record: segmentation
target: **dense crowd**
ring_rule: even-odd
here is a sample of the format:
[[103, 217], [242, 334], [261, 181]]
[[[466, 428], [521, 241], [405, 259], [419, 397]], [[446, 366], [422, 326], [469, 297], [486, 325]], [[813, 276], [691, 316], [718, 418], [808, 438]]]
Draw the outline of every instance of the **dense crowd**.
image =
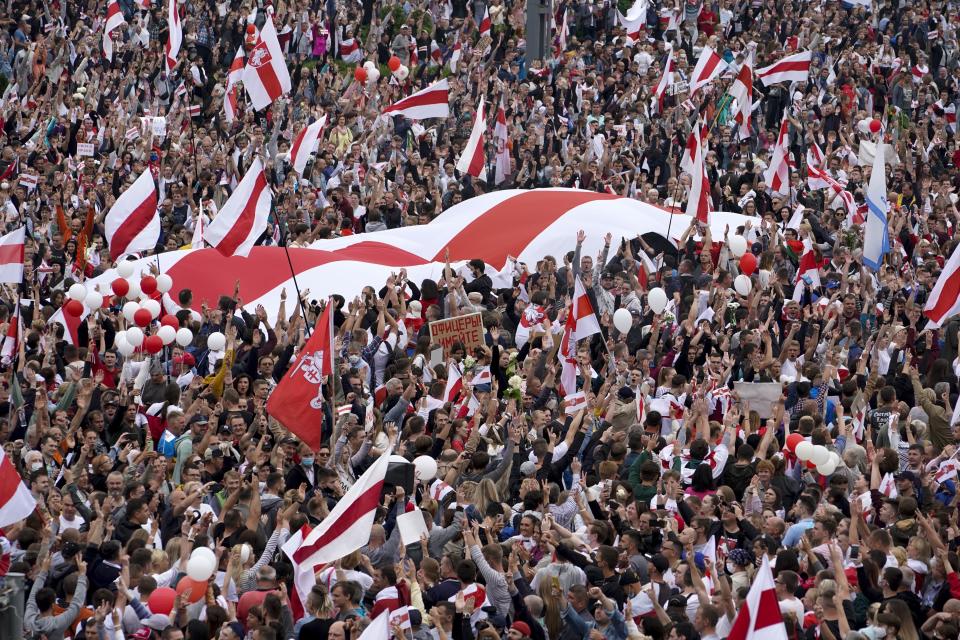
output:
[[[26, 576], [21, 617], [28, 639], [356, 640], [384, 610], [392, 611], [389, 633], [417, 640], [706, 640], [747, 637], [732, 628], [753, 581], [770, 565], [787, 638], [945, 640], [960, 637], [957, 406], [960, 318], [936, 327], [921, 312], [957, 240], [960, 153], [955, 118], [960, 82], [955, 3], [741, 1], [625, 3], [565, 0], [553, 6], [552, 47], [541, 60], [527, 54], [526, 3], [512, 0], [180, 2], [184, 45], [172, 73], [164, 69], [168, 3], [119, 0], [126, 23], [113, 32], [113, 62], [103, 55], [106, 2], [10, 0], [0, 12], [0, 201], [5, 231], [26, 227], [24, 282], [4, 285], [0, 317], [3, 340], [0, 442], [38, 508], [2, 530], [6, 570]], [[410, 282], [402, 272], [351, 300], [335, 295], [336, 370], [324, 386], [320, 447], [311, 448], [269, 415], [266, 402], [314, 330], [321, 307], [286, 299], [277, 315], [243, 305], [236, 290], [201, 305], [182, 282], [162, 298], [163, 310], [191, 333], [157, 354], [124, 354], [116, 338], [130, 323], [119, 297], [83, 318], [73, 341], [65, 325], [51, 321], [74, 285], [112, 269], [103, 216], [146, 168], [155, 174], [162, 230], [156, 253], [184, 248], [211, 221], [256, 155], [264, 159], [275, 199], [268, 228], [257, 244], [303, 247], [328, 238], [424, 224], [464, 200], [501, 188], [576, 187], [684, 210], [692, 180], [680, 166], [689, 133], [706, 122], [712, 209], [756, 217], [722, 237], [693, 222], [675, 247], [647, 236], [606, 243], [598, 257], [581, 252], [585, 234], [569, 229], [569, 252], [528, 264], [501, 290], [472, 262], [472, 276]], [[280, 547], [321, 523], [377, 458], [390, 455], [436, 459], [435, 477], [391, 476], [366, 545], [317, 570], [312, 585], [295, 585], [293, 557]], [[271, 15], [293, 79], [290, 93], [258, 113], [240, 99], [236, 119], [224, 117], [225, 82], [232, 60]], [[455, 170], [481, 97], [505, 109], [511, 166], [504, 182], [473, 179]], [[891, 250], [876, 273], [864, 266], [862, 210], [872, 169], [869, 120], [882, 121]], [[727, 90], [748, 56], [758, 68], [802, 49], [814, 52], [808, 82], [755, 85], [749, 136], [743, 137]], [[441, 77], [450, 78], [450, 117], [444, 121], [378, 117], [386, 106]], [[486, 345], [470, 350], [458, 343], [437, 363], [428, 322], [480, 310]], [[563, 356], [568, 304], [582, 286], [601, 329]], [[329, 117], [319, 148], [301, 176], [290, 164], [295, 133], [322, 115]], [[773, 193], [764, 175], [784, 116], [790, 137], [789, 188]], [[727, 71], [691, 99], [684, 86], [706, 46], [720, 53]], [[418, 508], [427, 532], [403, 545], [398, 518]], [[813, 162], [855, 200], [807, 180]], [[658, 98], [656, 90], [669, 59], [675, 60], [674, 84]], [[618, 13], [647, 16], [639, 36], [625, 29]], [[743, 268], [732, 237], [744, 237], [756, 270]], [[380, 71], [364, 83], [354, 73], [365, 59]], [[463, 376], [463, 391], [446, 398], [451, 371]], [[484, 154], [492, 178], [497, 150], [491, 136]], [[360, 45], [361, 63], [342, 60], [351, 41]], [[387, 67], [394, 56], [410, 71], [403, 80]], [[773, 383], [773, 397], [744, 395]]]

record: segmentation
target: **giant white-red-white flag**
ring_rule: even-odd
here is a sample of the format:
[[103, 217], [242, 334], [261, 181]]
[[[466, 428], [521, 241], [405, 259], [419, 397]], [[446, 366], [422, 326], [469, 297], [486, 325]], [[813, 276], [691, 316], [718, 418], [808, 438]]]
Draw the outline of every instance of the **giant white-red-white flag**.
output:
[[[924, 315], [929, 319], [928, 328], [937, 328], [941, 326], [951, 317], [960, 313], [960, 246], [958, 246], [947, 261], [928, 298], [924, 308]], [[960, 401], [956, 404], [960, 407]]]
[[699, 122], [694, 128], [693, 139], [694, 147], [691, 151], [692, 179], [685, 213], [695, 218], [703, 224], [708, 224], [711, 205], [709, 180], [707, 175], [705, 158], [706, 154], [705, 144], [702, 138], [702, 131]]
[[107, 7], [107, 16], [104, 29], [102, 44], [104, 55], [108, 61], [112, 61], [113, 51], [113, 42], [111, 36], [111, 32], [126, 22], [117, 0], [110, 0]]
[[494, 181], [495, 185], [499, 185], [505, 181], [512, 171], [509, 141], [509, 135], [504, 108], [503, 99], [501, 98], [496, 114], [494, 130], [494, 138], [496, 145], [495, 170], [495, 177]]
[[176, 67], [178, 54], [182, 44], [183, 36], [177, 0], [169, 0], [168, 7], [167, 23], [168, 27], [168, 38], [165, 47], [165, 66], [168, 74]]
[[485, 144], [484, 135], [486, 128], [486, 118], [483, 95], [481, 94], [477, 107], [474, 121], [470, 137], [459, 158], [456, 167], [460, 173], [467, 174], [482, 180], [486, 180]]
[[295, 139], [290, 150], [290, 161], [292, 166], [298, 173], [302, 175], [311, 155], [316, 148], [317, 144], [327, 120], [326, 113], [317, 120], [302, 130]]
[[396, 116], [401, 115], [413, 120], [420, 120], [430, 118], [445, 118], [449, 116], [449, 85], [447, 79], [443, 79], [389, 106], [384, 110], [382, 115]]
[[243, 83], [254, 109], [261, 110], [291, 89], [291, 80], [273, 21], [269, 14], [258, 36], [257, 42], [249, 53], [243, 75]]
[[[333, 562], [359, 549], [368, 543], [383, 489], [391, 451], [387, 450], [362, 474], [319, 525], [310, 532], [293, 555], [294, 562], [311, 566]], [[320, 431], [319, 421], [315, 428]]]
[[736, 99], [736, 108], [734, 112], [734, 119], [738, 126], [738, 137], [742, 140], [751, 137], [751, 117], [753, 106], [753, 83], [752, 52], [748, 52], [738, 73], [728, 92], [731, 98]]
[[237, 52], [232, 62], [228, 72], [224, 97], [224, 104], [225, 118], [228, 123], [232, 123], [236, 119], [236, 115], [238, 110], [238, 91], [236, 87], [237, 83], [243, 80], [245, 61], [244, 47], [240, 47]]
[[158, 198], [151, 170], [147, 168], [131, 186], [119, 196], [105, 217], [105, 229], [111, 260], [115, 261], [126, 254], [149, 251], [156, 247], [161, 233], [161, 224], [158, 212]]
[[788, 194], [790, 190], [789, 177], [790, 172], [789, 165], [789, 121], [785, 115], [782, 120], [777, 141], [774, 147], [770, 164], [767, 169], [764, 176], [766, 183], [773, 193]]
[[764, 554], [761, 565], [753, 581], [744, 603], [738, 612], [728, 636], [728, 640], [789, 640], [780, 610], [773, 577], [766, 554]]
[[239, 255], [248, 256], [255, 242], [266, 229], [272, 201], [272, 194], [268, 185], [261, 160], [257, 156], [236, 189], [204, 231], [203, 239], [225, 256]]
[[757, 70], [757, 75], [766, 87], [781, 82], [804, 82], [808, 79], [812, 58], [812, 54], [810, 50], [788, 56], [767, 67]]
[[0, 237], [0, 283], [19, 284], [23, 281], [25, 249], [25, 227], [22, 226]]
[[691, 77], [689, 87], [689, 93], [691, 97], [695, 94], [697, 90], [707, 85], [718, 76], [726, 69], [726, 65], [721, 57], [712, 47], [706, 46], [703, 49]]
[[29, 490], [23, 483], [20, 475], [13, 464], [4, 451], [0, 448], [0, 528], [5, 527], [25, 519], [36, 509], [36, 501]]

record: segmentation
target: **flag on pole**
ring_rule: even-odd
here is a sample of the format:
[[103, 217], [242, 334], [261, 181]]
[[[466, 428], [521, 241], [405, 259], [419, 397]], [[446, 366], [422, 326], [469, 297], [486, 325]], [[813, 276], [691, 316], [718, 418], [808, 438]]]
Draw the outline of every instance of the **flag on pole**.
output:
[[486, 118], [483, 95], [481, 93], [470, 137], [459, 158], [456, 167], [461, 174], [467, 174], [484, 181], [486, 180], [486, 166], [484, 133], [486, 129]]
[[462, 54], [462, 45], [459, 38], [459, 33], [458, 33], [452, 49], [452, 52], [449, 61], [450, 71], [455, 74], [457, 70], [457, 66]]
[[243, 74], [243, 83], [254, 109], [259, 111], [291, 89], [291, 80], [273, 21], [269, 14], [258, 35], [257, 42], [251, 50]]
[[781, 124], [778, 138], [773, 150], [770, 164], [765, 173], [764, 178], [770, 190], [774, 193], [787, 195], [790, 191], [789, 176], [790, 172], [789, 165], [789, 121], [784, 114]]
[[480, 39], [489, 35], [492, 27], [488, 6], [486, 4], [484, 7], [484, 13], [478, 27]]
[[324, 416], [323, 409], [323, 385], [328, 376], [334, 375], [334, 356], [335, 350], [332, 305], [328, 302], [316, 324], [314, 331], [293, 365], [284, 376], [268, 399], [267, 410], [269, 414], [298, 437], [314, 451], [319, 449], [321, 442], [321, 428]]
[[[928, 328], [937, 328], [941, 326], [951, 317], [960, 313], [960, 245], [957, 246], [946, 263], [931, 292], [924, 307], [924, 315], [929, 319]], [[956, 404], [960, 408], [960, 401]]]
[[177, 57], [182, 44], [183, 37], [177, 0], [169, 0], [167, 20], [168, 26], [168, 37], [165, 49], [165, 62], [166, 70], [168, 74], [177, 66]]
[[0, 283], [15, 284], [20, 284], [23, 279], [25, 251], [25, 227], [21, 226], [7, 234], [0, 237]]
[[413, 120], [420, 120], [430, 118], [445, 118], [449, 116], [449, 85], [447, 79], [443, 79], [389, 106], [383, 111], [383, 115], [388, 115], [392, 116], [401, 115]]
[[876, 148], [872, 171], [866, 195], [868, 211], [864, 234], [863, 263], [875, 272], [879, 271], [884, 255], [890, 251], [889, 231], [887, 221], [887, 214], [888, 208], [886, 187], [884, 154], [886, 148], [881, 139]]
[[204, 231], [204, 240], [226, 256], [248, 256], [259, 236], [266, 230], [272, 201], [272, 194], [267, 182], [262, 162], [257, 156], [237, 187], [212, 221]]
[[443, 397], [446, 402], [453, 402], [459, 395], [463, 387], [462, 375], [458, 364], [451, 360], [448, 364], [448, 374]]
[[299, 133], [290, 149], [290, 163], [297, 172], [302, 175], [311, 155], [316, 148], [326, 122], [327, 117], [325, 113], [321, 118], [306, 127]]
[[512, 171], [509, 143], [509, 136], [502, 96], [495, 117], [494, 138], [496, 145], [495, 170], [495, 185], [499, 185], [505, 181]]
[[21, 477], [13, 464], [4, 451], [0, 448], [0, 528], [8, 526], [26, 519], [36, 509], [36, 501], [30, 491], [23, 483]]
[[709, 224], [709, 213], [711, 208], [710, 187], [706, 171], [706, 164], [705, 160], [706, 150], [702, 135], [701, 128], [698, 123], [694, 128], [694, 138], [695, 148], [691, 159], [693, 167], [691, 184], [686, 207], [686, 214], [695, 218], [703, 224]]
[[243, 47], [240, 47], [235, 55], [228, 72], [224, 97], [224, 108], [226, 121], [231, 124], [236, 118], [238, 110], [238, 91], [235, 85], [243, 79], [245, 63], [245, 56]]
[[689, 94], [691, 97], [695, 94], [697, 90], [707, 85], [716, 78], [726, 69], [726, 65], [721, 57], [712, 47], [706, 46], [703, 49], [696, 65], [693, 71], [689, 87]]
[[672, 47], [667, 43], [667, 59], [663, 67], [663, 72], [660, 80], [654, 91], [655, 99], [651, 106], [653, 111], [657, 113], [662, 112], [664, 98], [667, 90], [674, 82], [674, 73], [675, 69], [674, 54]]
[[159, 241], [161, 230], [161, 223], [158, 213], [158, 198], [151, 170], [147, 168], [131, 186], [119, 196], [105, 217], [104, 224], [111, 260], [115, 261], [126, 254], [144, 252], [154, 249]]
[[341, 41], [339, 47], [340, 58], [345, 62], [354, 63], [360, 62], [363, 58], [363, 54], [358, 43], [355, 38], [349, 38]]
[[295, 552], [302, 545], [303, 541], [313, 529], [309, 524], [305, 523], [298, 531], [287, 540], [281, 548], [283, 552], [290, 560], [293, 566], [293, 578], [294, 588], [290, 595], [291, 612], [295, 620], [299, 620], [305, 615], [307, 598], [316, 582], [315, 567], [311, 565], [298, 563], [293, 558]]
[[22, 333], [23, 329], [20, 311], [20, 303], [18, 302], [13, 308], [9, 319], [6, 333], [2, 339], [2, 345], [0, 345], [0, 363], [6, 366], [10, 365], [16, 355], [17, 351], [19, 337]]
[[765, 86], [785, 82], [805, 82], [808, 78], [812, 58], [812, 54], [810, 50], [788, 56], [767, 67], [757, 70], [757, 76]]
[[766, 554], [764, 554], [761, 565], [754, 578], [743, 605], [738, 612], [728, 636], [728, 640], [789, 640], [780, 610], [773, 577]]
[[110, 0], [107, 7], [107, 14], [102, 41], [104, 55], [108, 61], [112, 62], [113, 54], [113, 44], [111, 32], [126, 22], [117, 0]]
[[733, 113], [734, 120], [738, 125], [738, 135], [740, 140], [746, 139], [751, 136], [751, 117], [753, 105], [753, 66], [752, 53], [748, 51], [746, 58], [728, 92], [729, 97], [736, 100], [736, 107]]

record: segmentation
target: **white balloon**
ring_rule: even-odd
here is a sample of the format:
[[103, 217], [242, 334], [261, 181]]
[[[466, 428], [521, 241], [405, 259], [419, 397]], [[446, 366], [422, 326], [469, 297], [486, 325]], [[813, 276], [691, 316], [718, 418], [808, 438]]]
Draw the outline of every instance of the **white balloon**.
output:
[[159, 302], [153, 299], [149, 299], [141, 302], [141, 307], [148, 310], [151, 314], [151, 318], [157, 318], [159, 315], [161, 310], [161, 306]]
[[116, 264], [118, 265], [116, 267], [119, 277], [128, 278], [134, 273], [135, 267], [134, 263], [130, 261], [124, 260]]
[[752, 283], [749, 276], [741, 274], [734, 279], [734, 289], [742, 296], [748, 296], [752, 288]]
[[86, 307], [92, 311], [94, 311], [102, 307], [104, 298], [98, 291], [92, 290], [87, 293], [83, 301]]
[[742, 256], [747, 250], [748, 245], [746, 239], [738, 235], [728, 238], [728, 248], [733, 255], [738, 258]]
[[406, 80], [409, 75], [409, 68], [403, 65], [402, 65], [396, 70], [395, 74], [398, 80], [402, 81]]
[[76, 301], [83, 302], [86, 297], [87, 293], [86, 287], [82, 284], [76, 283], [69, 288], [68, 293], [69, 298]]
[[814, 445], [807, 441], [798, 443], [795, 449], [795, 453], [798, 459], [804, 462], [810, 460], [814, 449]]
[[368, 73], [369, 75], [369, 71], [376, 68], [376, 64], [372, 61], [368, 60], [364, 62], [363, 67]]
[[415, 467], [415, 478], [422, 482], [427, 482], [431, 480], [436, 476], [438, 468], [437, 461], [433, 458], [427, 455], [423, 455], [414, 459], [413, 463]]
[[762, 288], [766, 288], [769, 284], [770, 276], [771, 274], [769, 270], [761, 269], [758, 272], [759, 281]]
[[627, 333], [633, 325], [633, 319], [630, 311], [624, 308], [620, 308], [615, 311], [613, 318], [613, 324], [618, 331], [622, 333]]
[[668, 301], [666, 293], [663, 289], [658, 287], [651, 290], [648, 294], [648, 303], [652, 311], [657, 314], [662, 313], [666, 306]]
[[156, 334], [160, 337], [164, 345], [168, 345], [172, 343], [176, 338], [177, 332], [172, 326], [167, 325], [163, 325], [158, 329]]
[[815, 445], [809, 461], [818, 466], [826, 464], [830, 459], [829, 451], [823, 445]]
[[187, 574], [190, 579], [198, 581], [207, 581], [216, 569], [215, 563], [205, 556], [193, 556], [188, 560], [187, 569]]
[[173, 281], [170, 275], [164, 274], [159, 274], [156, 278], [157, 286], [157, 290], [161, 293], [165, 293], [171, 290], [173, 285]]
[[367, 80], [368, 84], [374, 84], [380, 79], [381, 75], [380, 71], [375, 67], [367, 70]]
[[131, 327], [126, 330], [126, 338], [130, 345], [134, 347], [140, 347], [144, 340], [144, 332], [138, 327]]
[[194, 579], [205, 580], [209, 578], [216, 569], [217, 564], [217, 560], [214, 552], [207, 547], [202, 546], [193, 550], [190, 557], [190, 561], [197, 560], [204, 562], [206, 567], [209, 567], [209, 571], [205, 578], [194, 578], [194, 576], [189, 576]]
[[820, 475], [825, 476], [829, 476], [834, 473], [837, 467], [834, 461], [830, 458], [828, 458], [827, 462], [821, 465], [817, 465], [817, 471]]
[[870, 134], [870, 118], [865, 118], [858, 122], [858, 128], [862, 133], [866, 134]]
[[189, 345], [193, 340], [193, 335], [190, 329], [186, 328], [181, 328], [176, 331], [176, 341], [179, 346], [185, 347]]
[[140, 306], [137, 302], [131, 300], [124, 303], [122, 309], [122, 313], [125, 319], [130, 323], [134, 322], [134, 315], [137, 310], [139, 310]]
[[125, 297], [130, 300], [134, 300], [138, 298], [141, 294], [141, 290], [139, 280], [135, 278], [128, 278], [127, 280], [129, 287], [129, 291]]
[[223, 333], [219, 332], [212, 332], [207, 339], [207, 348], [213, 351], [221, 351], [225, 346], [226, 339]]
[[132, 355], [135, 349], [127, 340], [124, 332], [120, 332], [115, 335], [115, 343], [114, 345], [116, 349], [122, 356], [126, 357]]
[[834, 451], [830, 451], [830, 460], [834, 462], [836, 469], [840, 466], [842, 462], [842, 457]]

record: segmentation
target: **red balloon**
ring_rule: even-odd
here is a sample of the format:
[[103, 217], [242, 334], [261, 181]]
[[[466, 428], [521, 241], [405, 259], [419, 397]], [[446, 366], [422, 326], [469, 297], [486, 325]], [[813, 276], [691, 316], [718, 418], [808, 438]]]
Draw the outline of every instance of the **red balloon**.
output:
[[248, 24], [246, 28], [246, 33], [250, 35], [251, 35], [255, 34], [256, 30], [256, 28], [254, 24]]
[[753, 274], [757, 267], [757, 259], [752, 253], [748, 252], [743, 255], [740, 259], [739, 264], [741, 272], [749, 276]]
[[156, 335], [151, 335], [144, 339], [143, 347], [148, 353], [153, 354], [159, 353], [163, 347], [162, 339]]
[[179, 321], [174, 315], [166, 314], [161, 318], [160, 322], [161, 326], [170, 326], [175, 329], [179, 329], [180, 325]]
[[153, 293], [157, 290], [157, 282], [155, 277], [148, 275], [141, 278], [140, 284], [142, 293], [149, 295]]
[[392, 72], [396, 72], [400, 68], [401, 64], [401, 60], [396, 56], [391, 56], [388, 62], [388, 67]]
[[137, 326], [141, 327], [145, 327], [149, 325], [152, 319], [152, 317], [149, 310], [141, 308], [137, 310], [134, 314], [134, 322]]
[[357, 67], [354, 72], [354, 76], [357, 81], [361, 83], [365, 83], [368, 78], [367, 71], [361, 67]]
[[125, 297], [129, 291], [129, 284], [126, 279], [117, 277], [111, 284], [111, 287], [114, 294], [119, 297]]
[[148, 606], [152, 614], [160, 614], [169, 615], [173, 607], [177, 592], [173, 589], [169, 587], [161, 587], [154, 590], [148, 599]]
[[817, 465], [810, 461], [809, 460], [805, 462], [806, 468], [810, 470], [815, 470]]
[[796, 446], [801, 442], [804, 441], [804, 437], [798, 433], [791, 433], [786, 440], [786, 447], [791, 453], [795, 453]]
[[882, 125], [881, 121], [875, 118], [870, 121], [869, 126], [869, 130], [875, 134], [881, 131]]
[[64, 308], [65, 313], [71, 316], [76, 317], [81, 316], [84, 310], [84, 306], [82, 302], [75, 300], [71, 299], [65, 303]]
[[189, 591], [188, 602], [194, 603], [200, 600], [206, 595], [208, 584], [206, 581], [197, 581], [185, 576], [178, 582], [176, 589], [176, 594], [182, 594]]

